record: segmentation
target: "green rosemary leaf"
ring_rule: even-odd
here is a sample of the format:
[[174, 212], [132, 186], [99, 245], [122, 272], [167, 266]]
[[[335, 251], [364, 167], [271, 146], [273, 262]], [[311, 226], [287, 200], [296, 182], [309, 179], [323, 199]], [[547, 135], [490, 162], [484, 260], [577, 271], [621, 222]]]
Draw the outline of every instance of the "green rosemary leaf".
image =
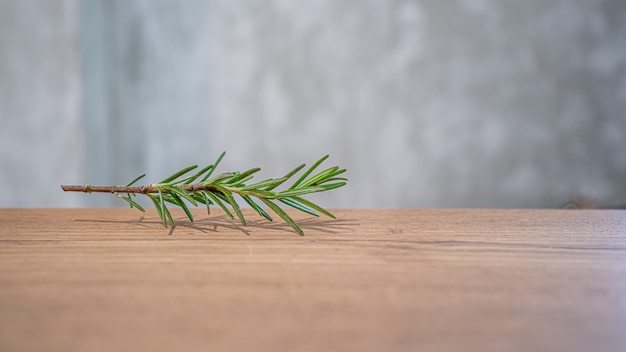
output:
[[325, 209], [314, 203], [306, 199], [299, 197], [296, 196], [291, 198], [311, 208], [316, 210], [321, 213], [331, 218], [335, 219], [336, 217], [331, 213]]
[[314, 216], [319, 217], [319, 214], [313, 210], [294, 200], [289, 198], [282, 198], [277, 200], [287, 205], [304, 212]]
[[201, 193], [205, 196], [205, 200], [206, 202], [205, 204], [213, 205], [215, 203], [211, 200], [212, 199], [207, 196], [207, 194], [211, 192], [206, 191], [206, 192]]
[[235, 212], [237, 216], [241, 222], [243, 226], [246, 226], [246, 222], [244, 217], [239, 206], [233, 197], [231, 192], [223, 187], [219, 186], [215, 186], [218, 191], [222, 193]]
[[279, 186], [283, 183], [289, 179], [295, 174], [305, 167], [305, 164], [302, 164], [297, 167], [278, 180], [280, 180], [281, 181], [271, 186], [266, 188], [267, 191], [270, 191]]
[[270, 221], [273, 221], [273, 218], [261, 207], [249, 196], [247, 195], [241, 195], [242, 198], [259, 214], [265, 218]]
[[166, 190], [171, 194], [176, 194], [184, 198], [194, 205], [195, 206], [197, 206], [197, 201], [192, 197], [191, 193], [177, 186], [169, 185], [164, 185], [165, 190]]
[[129, 187], [131, 186], [141, 179], [147, 175], [145, 173], [141, 175], [136, 178], [127, 184], [125, 187]]
[[159, 187], [158, 191], [159, 199], [159, 204], [162, 210], [165, 207], [163, 193], [161, 189]]
[[306, 194], [320, 192], [325, 190], [324, 188], [317, 186], [319, 187], [314, 187], [300, 188], [287, 190], [277, 193], [276, 196], [278, 198], [282, 198], [289, 197], [298, 196]]
[[227, 172], [229, 173], [224, 173], [220, 174], [209, 180], [203, 183], [206, 184], [217, 184], [221, 183], [226, 180], [234, 176], [236, 174], [233, 172]]
[[167, 178], [160, 182], [160, 183], [164, 184], [165, 183], [169, 183], [175, 180], [181, 176], [187, 173], [192, 170], [196, 169], [199, 166], [195, 165], [191, 165], [193, 166], [189, 166], [173, 174]]
[[298, 186], [301, 182], [305, 180], [312, 171], [316, 168], [325, 160], [330, 156], [328, 155], [325, 156], [321, 158], [315, 163], [289, 188], [292, 189]]
[[256, 173], [262, 170], [261, 169], [260, 167], [256, 167], [247, 170], [240, 175], [243, 177], [247, 177]]
[[229, 183], [235, 182], [241, 178], [241, 173], [237, 171], [233, 172], [232, 171], [232, 176], [221, 183], [227, 184], [231, 184]]
[[[160, 204], [159, 202], [162, 212], [169, 220], [171, 226], [175, 228], [176, 225], [165, 203], [165, 200], [164, 195], [161, 189], [159, 188], [158, 187], [159, 200]], [[165, 226], [167, 227], [167, 221], [164, 217]]]
[[214, 193], [208, 191], [204, 193], [213, 200], [217, 205], [221, 207], [224, 212], [232, 219], [234, 219], [234, 217], [233, 215], [223, 203]]
[[167, 219], [169, 219], [170, 225], [170, 226], [175, 227], [176, 227], [176, 223], [175, 223], [169, 210], [165, 204], [165, 198], [163, 195], [163, 190], [162, 192], [160, 188], [158, 188], [159, 196], [159, 205], [161, 208], [161, 212], [163, 215], [163, 222], [166, 228], [167, 226]]
[[263, 190], [258, 190], [260, 189], [242, 191], [241, 189], [236, 189], [238, 190], [230, 190], [241, 195], [246, 195], [253, 196], [257, 198], [261, 198], [274, 199], [275, 197], [275, 193]]
[[117, 197], [121, 199], [122, 199], [130, 204], [131, 208], [136, 208], [142, 212], [145, 212], [145, 209], [140, 205], [129, 197], [121, 196], [123, 195], [116, 194]]
[[225, 152], [222, 152], [218, 158], [213, 164], [213, 166], [202, 179], [200, 183], [204, 183], [207, 179], [208, 180], [211, 175], [215, 169], [216, 169], [223, 158], [225, 154]]
[[335, 183], [325, 184], [318, 186], [321, 188], [323, 188], [323, 190], [330, 190], [338, 188], [343, 186], [346, 185], [346, 182], [337, 182]]
[[202, 169], [195, 174], [182, 181], [184, 184], [190, 184], [202, 175], [207, 172], [213, 168], [213, 165], [208, 165], [208, 166]]
[[176, 227], [176, 223], [175, 223], [169, 210], [166, 206], [165, 208], [164, 206], [163, 211], [166, 215], [169, 220], [171, 228]]
[[166, 217], [165, 216], [162, 209], [160, 204], [158, 198], [150, 194], [147, 194], [147, 195], [152, 201], [162, 222], [163, 226], [167, 227]]
[[273, 185], [278, 183], [278, 184], [282, 183], [281, 179], [268, 179], [249, 185], [239, 188], [242, 191], [251, 190], [255, 190], [268, 187], [272, 187]]
[[235, 175], [224, 183], [227, 184], [231, 185], [236, 184], [241, 184], [252, 178], [254, 174], [261, 170], [262, 169], [257, 167], [257, 168], [250, 169], [242, 173], [234, 173], [237, 175]]
[[313, 185], [317, 185], [318, 183], [323, 182], [324, 179], [332, 177], [331, 175], [340, 168], [336, 167], [338, 166], [334, 166], [324, 170], [313, 176], [305, 181], [301, 183], [300, 187], [305, 187]]
[[[219, 191], [215, 188], [215, 189], [212, 193], [219, 199], [224, 202], [228, 203], [228, 199], [224, 196], [224, 194]], [[215, 185], [212, 186], [215, 187]]]
[[[336, 176], [337, 176], [346, 172], [348, 170], [344, 169], [339, 169], [333, 173], [330, 177], [332, 178], [336, 178]], [[347, 181], [347, 178], [337, 178], [338, 179], [343, 179]]]
[[344, 177], [332, 177], [326, 180], [325, 181], [325, 182], [334, 181], [346, 181], [347, 183], [348, 179]]
[[164, 194], [164, 202], [167, 203], [177, 206], [179, 206], [178, 202], [170, 195], [168, 194]]
[[170, 195], [174, 201], [174, 205], [175, 204], [181, 207], [187, 216], [190, 221], [193, 222], [194, 220], [192, 215], [186, 204], [184, 202], [176, 193], [170, 193]]
[[[329, 171], [330, 169], [321, 172], [318, 175], [314, 176], [318, 180], [314, 180], [314, 184], [317, 185], [331, 181], [339, 180], [343, 181], [347, 181], [347, 178], [343, 177], [336, 177], [339, 175], [346, 172], [346, 169], [342, 169], [336, 168], [335, 171], [331, 172]], [[309, 183], [309, 180], [305, 181]]]
[[203, 196], [198, 192], [193, 192], [195, 193], [190, 193], [191, 195], [197, 203], [204, 204], [205, 204], [206, 198]]
[[204, 192], [200, 194], [202, 194], [205, 200], [204, 204], [206, 205], [207, 213], [207, 215], [210, 215], [210, 205], [214, 203], [209, 199], [209, 198], [206, 193], [205, 194]]
[[229, 180], [226, 184], [232, 187], [244, 187], [246, 182], [253, 178], [255, 176], [251, 175], [249, 175], [247, 176], [232, 182]]
[[271, 201], [263, 198], [259, 199], [264, 203], [278, 215], [290, 226], [299, 234], [302, 236], [304, 235], [303, 231], [289, 215], [277, 205]]

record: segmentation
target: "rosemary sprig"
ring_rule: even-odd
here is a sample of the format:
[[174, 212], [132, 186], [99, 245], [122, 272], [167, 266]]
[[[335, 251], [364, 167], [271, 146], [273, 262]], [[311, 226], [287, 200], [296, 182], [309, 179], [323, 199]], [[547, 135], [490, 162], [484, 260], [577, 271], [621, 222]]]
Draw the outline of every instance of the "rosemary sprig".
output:
[[132, 198], [139, 194], [147, 196], [152, 202], [164, 227], [177, 226], [168, 208], [168, 204], [182, 208], [189, 220], [193, 222], [193, 217], [189, 209], [189, 204], [194, 206], [205, 205], [209, 215], [212, 206], [218, 206], [233, 220], [236, 216], [245, 227], [246, 221], [239, 205], [235, 199], [235, 195], [242, 199], [260, 215], [268, 220], [273, 221], [272, 216], [259, 203], [264, 205], [288, 224], [300, 235], [305, 234], [297, 224], [277, 203], [285, 205], [314, 216], [319, 216], [319, 213], [335, 218], [329, 211], [302, 197], [307, 194], [327, 191], [347, 185], [347, 178], [339, 176], [347, 171], [335, 166], [313, 174], [316, 168], [327, 159], [328, 155], [321, 158], [309, 168], [289, 187], [281, 191], [275, 190], [304, 168], [306, 164], [301, 164], [280, 178], [273, 178], [251, 183], [256, 173], [262, 169], [256, 167], [243, 172], [230, 172], [213, 175], [224, 156], [224, 151], [214, 163], [194, 173], [198, 166], [194, 165], [181, 169], [160, 182], [141, 186], [133, 186], [146, 175], [139, 176], [125, 186], [61, 185], [63, 191], [69, 191], [91, 193], [95, 192], [110, 193], [127, 202], [130, 206], [144, 212], [144, 208]]

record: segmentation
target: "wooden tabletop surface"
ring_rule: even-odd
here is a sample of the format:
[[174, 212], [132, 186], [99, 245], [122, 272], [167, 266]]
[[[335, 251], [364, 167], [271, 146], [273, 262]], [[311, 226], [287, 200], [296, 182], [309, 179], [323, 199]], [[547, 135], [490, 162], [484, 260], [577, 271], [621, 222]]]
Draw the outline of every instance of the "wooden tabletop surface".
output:
[[142, 214], [133, 209], [0, 209], [0, 351], [420, 351], [626, 351], [626, 210], [336, 210], [337, 220], [295, 215], [307, 235], [301, 237], [281, 222], [267, 223], [248, 211], [249, 227], [242, 227], [219, 212], [208, 217], [198, 211], [196, 223], [185, 222], [183, 213], [174, 213], [180, 225], [172, 232], [160, 225], [153, 208]]

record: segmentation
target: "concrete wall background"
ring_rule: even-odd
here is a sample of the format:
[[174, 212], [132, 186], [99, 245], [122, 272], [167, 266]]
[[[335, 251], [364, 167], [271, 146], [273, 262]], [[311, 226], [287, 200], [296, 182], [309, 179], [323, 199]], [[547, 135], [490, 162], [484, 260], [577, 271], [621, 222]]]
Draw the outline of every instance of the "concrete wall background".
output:
[[77, 197], [59, 192], [59, 183], [123, 183], [144, 171], [155, 180], [186, 164], [211, 162], [223, 149], [228, 152], [224, 168], [264, 167], [263, 176], [278, 176], [299, 163], [330, 153], [331, 162], [349, 168], [349, 187], [316, 198], [329, 207], [556, 207], [579, 195], [606, 205], [626, 201], [626, 47], [626, 3], [620, 0], [586, 1], [312, 1], [116, 1], [76, 0], [14, 1], [0, 0], [4, 12], [0, 13], [0, 168], [1, 206], [64, 206], [117, 204], [113, 198], [97, 195]]
[[78, 46], [77, 0], [41, 1], [30, 0], [22, 1], [0, 0], [0, 206], [9, 207], [72, 205], [77, 206], [82, 204], [82, 197], [75, 195], [64, 196], [58, 192], [60, 180], [79, 181], [84, 178], [84, 145], [81, 134], [85, 126], [80, 115], [81, 103]]

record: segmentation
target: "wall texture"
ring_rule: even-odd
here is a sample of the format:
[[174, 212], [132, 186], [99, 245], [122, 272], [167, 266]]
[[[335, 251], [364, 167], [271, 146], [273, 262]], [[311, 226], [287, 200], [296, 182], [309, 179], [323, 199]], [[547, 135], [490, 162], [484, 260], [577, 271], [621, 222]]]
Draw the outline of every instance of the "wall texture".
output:
[[0, 206], [20, 207], [29, 206], [79, 206], [82, 198], [76, 195], [62, 196], [59, 186], [61, 181], [78, 182], [84, 178], [84, 146], [82, 136], [84, 125], [80, 115], [81, 102], [78, 51], [77, 2], [73, 0], [45, 1], [28, 0], [24, 1], [0, 0]]
[[[57, 193], [62, 182], [121, 183], [144, 171], [157, 178], [184, 164], [211, 162], [221, 150], [228, 150], [225, 168], [264, 167], [264, 176], [280, 175], [297, 164], [330, 153], [332, 162], [349, 168], [347, 188], [321, 196], [324, 205], [347, 207], [555, 207], [578, 195], [606, 205], [626, 201], [626, 47], [626, 3], [620, 0], [582, 1], [459, 0], [455, 1], [251, 1], [52, 1], [11, 2], [0, 18], [1, 184], [6, 197], [0, 200], [1, 206], [108, 205], [107, 200], [76, 198]], [[45, 155], [44, 174], [36, 173], [37, 155]], [[34, 95], [34, 85], [49, 87]], [[38, 195], [23, 200], [21, 194]]]

